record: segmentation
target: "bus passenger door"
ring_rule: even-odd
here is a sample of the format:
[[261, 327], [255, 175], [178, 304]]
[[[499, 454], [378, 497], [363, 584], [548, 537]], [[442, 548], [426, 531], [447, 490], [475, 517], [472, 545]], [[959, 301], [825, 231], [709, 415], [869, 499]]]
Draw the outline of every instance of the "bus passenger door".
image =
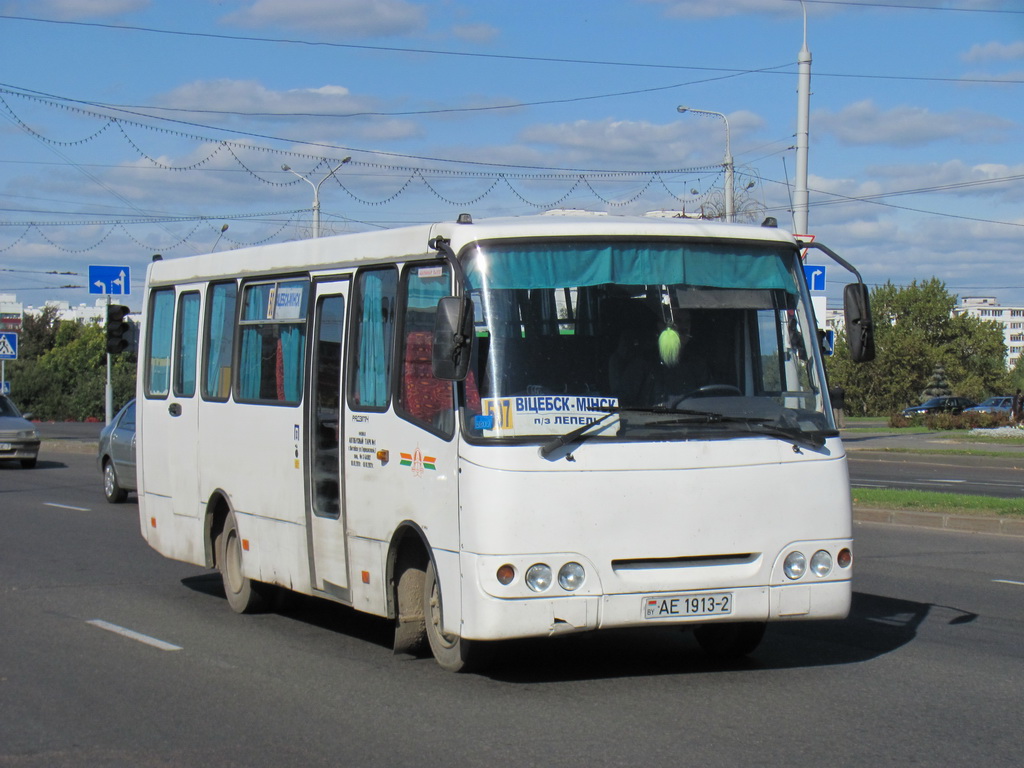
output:
[[349, 585], [345, 530], [346, 522], [342, 491], [341, 454], [345, 439], [341, 415], [342, 401], [342, 352], [344, 345], [344, 322], [349, 280], [316, 283], [316, 291], [310, 383], [307, 419], [308, 480], [307, 529], [310, 556], [311, 582], [314, 588], [344, 599], [349, 599]]
[[141, 468], [141, 489], [155, 506], [165, 506], [180, 516], [197, 517], [202, 507], [198, 489], [198, 452], [199, 398], [197, 394], [198, 344], [201, 298], [198, 290], [177, 291], [172, 286], [151, 291], [148, 313], [147, 359], [139, 362], [145, 377], [144, 396], [138, 407], [142, 409], [138, 464]]

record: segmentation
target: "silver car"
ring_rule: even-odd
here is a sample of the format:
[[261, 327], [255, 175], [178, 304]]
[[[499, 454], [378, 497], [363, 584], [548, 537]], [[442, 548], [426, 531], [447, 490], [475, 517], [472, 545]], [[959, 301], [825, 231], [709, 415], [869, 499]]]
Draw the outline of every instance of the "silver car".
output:
[[127, 403], [103, 429], [99, 437], [97, 463], [102, 473], [104, 493], [108, 503], [120, 503], [126, 501], [129, 491], [137, 490], [136, 467], [136, 401], [133, 399]]
[[27, 420], [33, 415], [29, 413], [22, 415], [10, 399], [4, 395], [0, 395], [0, 460], [19, 460], [24, 469], [34, 468], [37, 462], [41, 436], [35, 426]]

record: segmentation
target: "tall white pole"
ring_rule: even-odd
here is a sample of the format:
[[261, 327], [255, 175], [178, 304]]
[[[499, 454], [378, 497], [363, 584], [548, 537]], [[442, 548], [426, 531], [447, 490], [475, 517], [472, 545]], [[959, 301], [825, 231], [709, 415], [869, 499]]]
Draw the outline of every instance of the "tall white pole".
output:
[[796, 144], [796, 171], [793, 218], [795, 232], [799, 234], [809, 234], [808, 225], [808, 169], [810, 78], [812, 57], [807, 45], [807, 27], [806, 6], [801, 2], [803, 10], [803, 44], [798, 56], [798, 102]]

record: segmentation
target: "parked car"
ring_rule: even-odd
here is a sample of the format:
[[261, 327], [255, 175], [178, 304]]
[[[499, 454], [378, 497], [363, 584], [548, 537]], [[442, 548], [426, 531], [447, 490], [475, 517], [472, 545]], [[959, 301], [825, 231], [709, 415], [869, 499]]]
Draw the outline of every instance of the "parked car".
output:
[[965, 412], [975, 412], [991, 414], [1009, 414], [1011, 410], [1013, 397], [1011, 396], [997, 396], [986, 399], [976, 406], [965, 409]]
[[929, 399], [920, 405], [906, 408], [902, 412], [902, 416], [910, 418], [920, 415], [940, 413], [947, 413], [958, 414], [968, 408], [972, 407], [977, 404], [968, 398], [951, 396], [942, 396]]
[[40, 444], [40, 433], [29, 420], [31, 413], [22, 414], [10, 399], [4, 395], [0, 395], [0, 460], [19, 460], [23, 468], [29, 469], [36, 466]]
[[136, 461], [136, 401], [133, 399], [126, 404], [102, 430], [99, 438], [97, 463], [102, 474], [104, 494], [109, 503], [121, 503], [126, 500], [129, 492], [137, 489]]

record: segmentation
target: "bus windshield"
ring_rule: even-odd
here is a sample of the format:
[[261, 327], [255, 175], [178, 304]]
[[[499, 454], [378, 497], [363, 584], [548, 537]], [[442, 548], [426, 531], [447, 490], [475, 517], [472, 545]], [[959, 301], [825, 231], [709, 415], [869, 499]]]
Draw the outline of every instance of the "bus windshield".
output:
[[655, 440], [731, 437], [751, 434], [819, 436], [835, 429], [824, 403], [816, 329], [799, 276], [801, 265], [795, 248], [754, 242], [712, 243], [665, 239], [655, 241], [637, 240], [484, 242], [463, 253], [469, 293], [474, 303], [476, 330], [473, 364], [466, 385], [466, 428], [471, 438], [538, 438], [572, 433], [592, 423], [587, 438]]

